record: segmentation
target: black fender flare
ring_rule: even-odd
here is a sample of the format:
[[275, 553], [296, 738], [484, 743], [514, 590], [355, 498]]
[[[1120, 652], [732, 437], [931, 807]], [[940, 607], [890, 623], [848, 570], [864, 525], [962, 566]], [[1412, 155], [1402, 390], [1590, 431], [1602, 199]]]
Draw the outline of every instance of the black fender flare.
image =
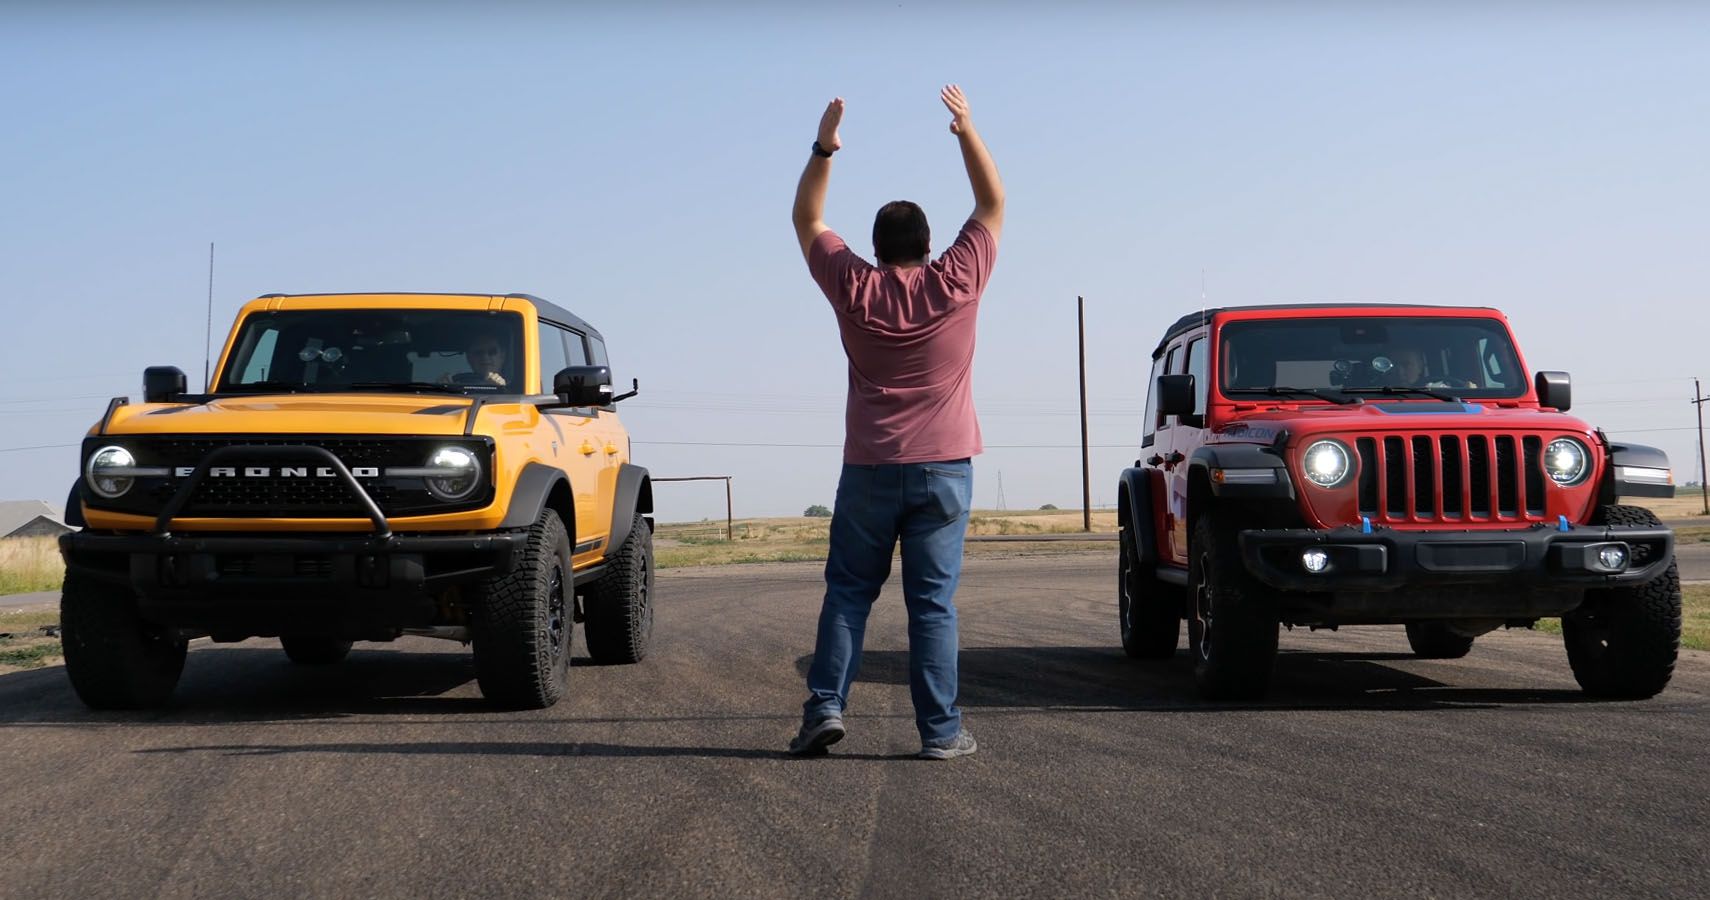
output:
[[83, 478], [80, 477], [73, 482], [63, 509], [63, 524], [76, 528], [86, 528], [87, 524], [83, 514], [82, 498], [83, 490]]
[[[574, 501], [569, 481], [562, 470], [539, 463], [531, 462], [524, 465], [515, 482], [505, 518], [498, 526], [502, 529], [518, 529], [530, 527], [549, 504], [558, 511], [568, 532], [573, 536], [576, 532]], [[561, 484], [563, 489], [555, 503], [554, 493]]]
[[1672, 477], [1666, 483], [1654, 480], [1633, 478], [1623, 473], [1624, 469], [1656, 469], [1672, 471], [1667, 455], [1663, 450], [1647, 446], [1623, 443], [1606, 442], [1607, 461], [1600, 493], [1602, 502], [1609, 504], [1623, 498], [1642, 497], [1670, 498], [1676, 495]]
[[[1271, 445], [1243, 444], [1207, 444], [1196, 449], [1188, 462], [1190, 471], [1203, 478], [1215, 497], [1236, 500], [1272, 500], [1295, 501], [1295, 494], [1285, 459]], [[1275, 479], [1268, 483], [1232, 483], [1220, 481], [1212, 475], [1214, 471], [1223, 469], [1234, 470], [1275, 470]]]
[[645, 468], [624, 462], [619, 468], [614, 488], [611, 526], [606, 544], [606, 556], [610, 557], [629, 537], [636, 514], [650, 515], [654, 511], [650, 472]]
[[1157, 566], [1159, 559], [1155, 529], [1155, 521], [1151, 487], [1147, 471], [1139, 467], [1131, 467], [1122, 471], [1119, 482], [1119, 510], [1126, 510], [1126, 521], [1119, 522], [1119, 528], [1125, 528], [1133, 535], [1136, 569], [1149, 569]]

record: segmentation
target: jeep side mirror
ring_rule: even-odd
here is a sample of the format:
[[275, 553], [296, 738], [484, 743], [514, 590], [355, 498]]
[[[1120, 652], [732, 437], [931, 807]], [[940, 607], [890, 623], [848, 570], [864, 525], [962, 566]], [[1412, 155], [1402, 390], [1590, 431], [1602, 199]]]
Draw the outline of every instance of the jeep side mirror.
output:
[[1158, 394], [1157, 412], [1162, 415], [1191, 415], [1195, 413], [1195, 383], [1194, 376], [1190, 374], [1171, 374], [1158, 376], [1156, 387]]
[[553, 391], [565, 405], [575, 407], [610, 405], [612, 394], [612, 379], [609, 366], [571, 366], [559, 371], [553, 379]]
[[185, 373], [175, 366], [153, 366], [145, 368], [143, 379], [143, 389], [144, 401], [148, 403], [158, 403], [173, 402], [187, 392], [187, 381]]
[[1569, 373], [1562, 372], [1538, 371], [1535, 377], [1535, 386], [1539, 402], [1542, 407], [1565, 411], [1571, 408], [1571, 385]]

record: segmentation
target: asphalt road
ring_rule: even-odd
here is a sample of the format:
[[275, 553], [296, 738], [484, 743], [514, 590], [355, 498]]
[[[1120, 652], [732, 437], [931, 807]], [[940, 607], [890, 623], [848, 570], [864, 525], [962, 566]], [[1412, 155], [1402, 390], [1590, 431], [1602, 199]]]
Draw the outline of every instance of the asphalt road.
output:
[[0, 676], [0, 896], [443, 897], [578, 896], [1111, 896], [1166, 895], [1703, 896], [1710, 818], [1702, 794], [1710, 762], [1710, 654], [1686, 652], [1669, 691], [1645, 703], [1586, 702], [1575, 688], [1557, 639], [1525, 631], [1486, 636], [1462, 662], [1415, 662], [1396, 628], [1285, 634], [1273, 699], [1256, 705], [1205, 705], [1193, 697], [1186, 663], [1134, 664], [1116, 646], [1112, 553], [970, 560], [962, 589], [963, 705], [982, 752], [947, 764], [915, 761], [900, 598], [888, 593], [876, 611], [846, 740], [825, 760], [791, 760], [779, 753], [794, 728], [821, 585], [815, 564], [789, 564], [664, 572], [653, 656], [636, 667], [576, 667], [571, 698], [547, 712], [494, 712], [483, 706], [461, 647], [418, 639], [359, 651], [338, 668], [296, 669], [271, 642], [194, 647], [174, 710], [145, 714], [95, 714], [79, 706], [59, 668]]

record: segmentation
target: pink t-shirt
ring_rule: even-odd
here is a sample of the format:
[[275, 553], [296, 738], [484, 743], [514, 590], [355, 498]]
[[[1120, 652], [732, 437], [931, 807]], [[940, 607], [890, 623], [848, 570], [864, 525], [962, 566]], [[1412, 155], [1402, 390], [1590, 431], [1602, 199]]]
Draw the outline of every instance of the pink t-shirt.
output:
[[984, 449], [972, 399], [971, 380], [978, 303], [993, 266], [997, 245], [990, 231], [977, 221], [968, 220], [952, 245], [938, 259], [918, 268], [875, 267], [856, 255], [836, 233], [826, 230], [811, 243], [808, 268], [835, 310], [849, 366], [844, 462], [862, 465], [957, 460], [978, 454]]

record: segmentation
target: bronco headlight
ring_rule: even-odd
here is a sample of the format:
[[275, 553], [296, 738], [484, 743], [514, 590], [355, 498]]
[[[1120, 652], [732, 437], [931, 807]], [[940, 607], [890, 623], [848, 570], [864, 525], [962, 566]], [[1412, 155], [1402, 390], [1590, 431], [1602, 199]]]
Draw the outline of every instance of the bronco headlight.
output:
[[126, 448], [114, 445], [100, 448], [91, 455], [85, 469], [85, 484], [98, 496], [108, 499], [114, 499], [124, 494], [133, 486], [136, 466], [135, 458]]
[[431, 456], [425, 469], [425, 482], [429, 492], [438, 499], [446, 501], [457, 501], [465, 499], [473, 494], [481, 482], [481, 467], [478, 457], [469, 449], [458, 446], [448, 446], [437, 449]]
[[1570, 438], [1559, 438], [1547, 445], [1543, 460], [1545, 471], [1556, 484], [1566, 486], [1576, 484], [1583, 480], [1589, 469], [1589, 453], [1582, 443]]
[[1320, 440], [1308, 446], [1302, 458], [1304, 473], [1311, 482], [1321, 487], [1328, 488], [1334, 487], [1344, 482], [1352, 471], [1350, 454], [1344, 445], [1335, 440]]

